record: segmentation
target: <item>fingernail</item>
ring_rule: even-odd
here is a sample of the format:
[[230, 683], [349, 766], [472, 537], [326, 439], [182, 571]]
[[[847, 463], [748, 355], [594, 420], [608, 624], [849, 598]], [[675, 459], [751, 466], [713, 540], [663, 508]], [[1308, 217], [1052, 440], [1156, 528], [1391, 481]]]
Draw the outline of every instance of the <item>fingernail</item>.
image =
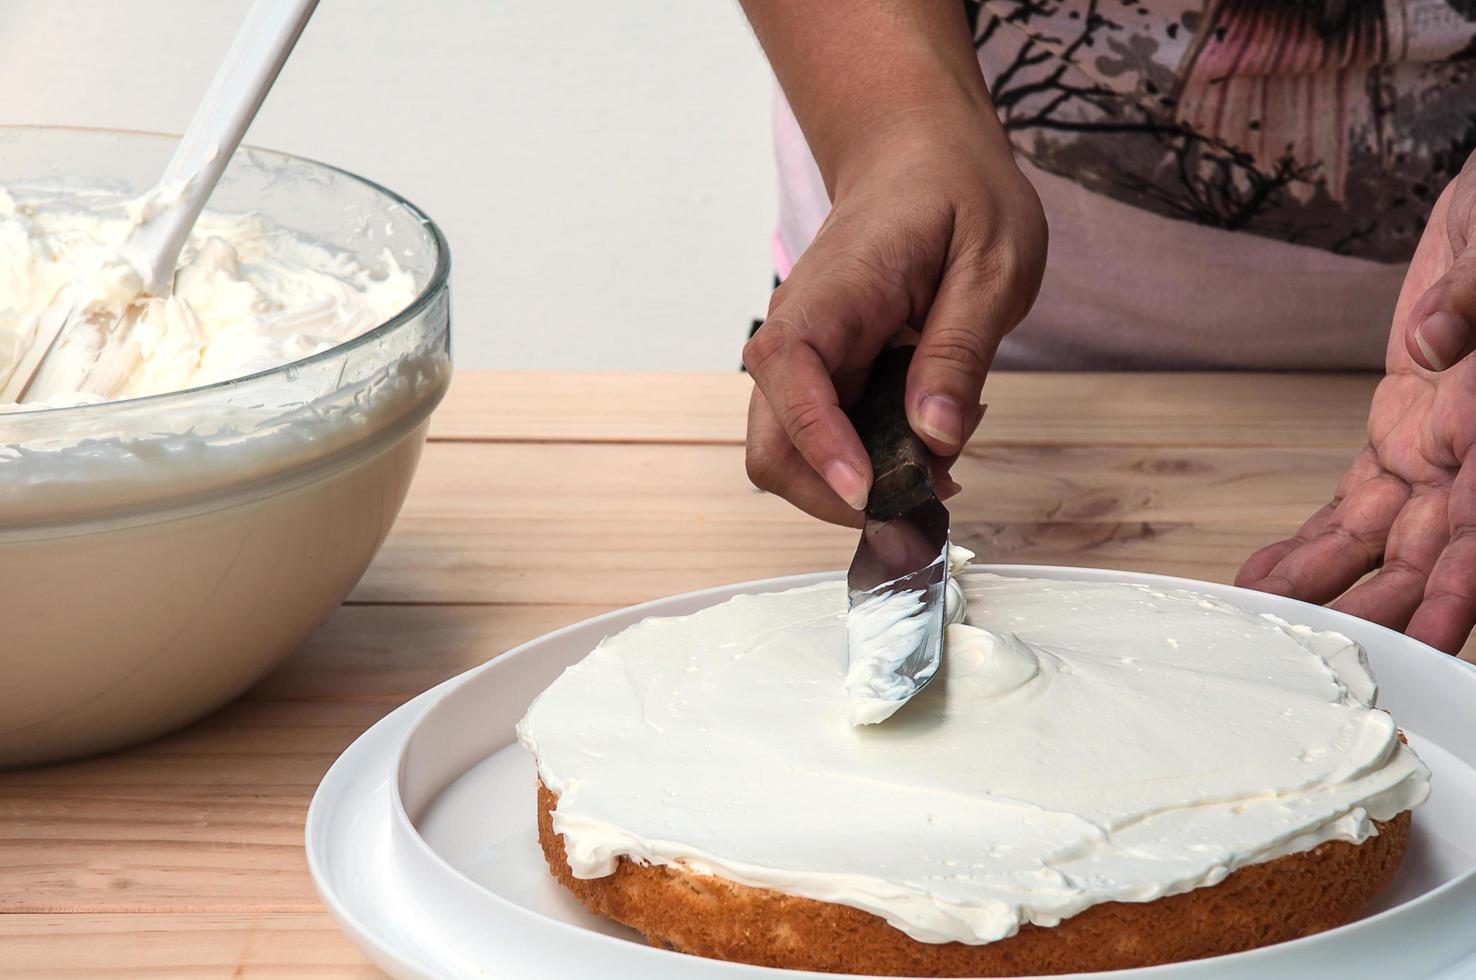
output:
[[1446, 369], [1455, 362], [1469, 341], [1470, 329], [1464, 320], [1452, 312], [1441, 310], [1433, 313], [1422, 320], [1415, 329], [1415, 339], [1418, 347], [1435, 370], [1440, 371]]
[[865, 510], [868, 494], [865, 479], [856, 467], [842, 460], [834, 460], [825, 467], [823, 475], [829, 486], [853, 509], [860, 511]]
[[962, 490], [962, 486], [950, 478], [945, 478], [941, 483], [938, 489], [937, 496], [940, 501], [944, 501], [950, 499], [958, 494]]
[[924, 433], [950, 446], [958, 446], [962, 443], [963, 433], [963, 418], [959, 403], [950, 397], [941, 395], [929, 395], [920, 403], [918, 422]]

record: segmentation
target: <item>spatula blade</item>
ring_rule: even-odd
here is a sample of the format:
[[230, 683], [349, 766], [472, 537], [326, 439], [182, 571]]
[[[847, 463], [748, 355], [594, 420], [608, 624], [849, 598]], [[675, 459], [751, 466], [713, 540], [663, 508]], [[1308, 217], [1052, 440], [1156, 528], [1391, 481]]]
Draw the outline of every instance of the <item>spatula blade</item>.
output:
[[850, 720], [853, 725], [877, 724], [890, 716], [932, 680], [941, 663], [948, 575], [948, 512], [934, 496], [892, 521], [868, 520], [848, 575], [849, 607], [847, 618], [848, 670], [846, 680]]
[[947, 583], [949, 514], [937, 497], [932, 481], [932, 459], [926, 447], [908, 425], [905, 410], [906, 379], [914, 347], [885, 349], [875, 362], [865, 389], [850, 416], [869, 454], [874, 475], [862, 535], [848, 575], [849, 607], [847, 618], [848, 668], [846, 682], [850, 722], [854, 725], [876, 724], [891, 716], [933, 678], [941, 662]]

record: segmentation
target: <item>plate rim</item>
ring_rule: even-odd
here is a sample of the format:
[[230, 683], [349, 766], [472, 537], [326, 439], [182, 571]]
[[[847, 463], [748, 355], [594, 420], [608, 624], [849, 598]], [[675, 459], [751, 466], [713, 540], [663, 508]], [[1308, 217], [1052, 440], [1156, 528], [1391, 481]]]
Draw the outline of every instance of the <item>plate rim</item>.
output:
[[[629, 947], [629, 940], [592, 931], [541, 913], [482, 887], [452, 865], [425, 840], [410, 817], [400, 791], [407, 747], [426, 718], [455, 690], [492, 670], [505, 668], [570, 634], [616, 619], [634, 623], [675, 606], [710, 598], [716, 603], [736, 595], [778, 591], [845, 578], [841, 569], [757, 579], [693, 590], [613, 609], [566, 625], [523, 642], [445, 680], [401, 704], [354, 740], [328, 770], [311, 800], [305, 825], [309, 869], [320, 897], [333, 919], [360, 944], [368, 940], [375, 952], [401, 967], [423, 975], [424, 965], [410, 961], [357, 918], [328, 887], [331, 882], [321, 855], [314, 852], [314, 831], [323, 832], [325, 791], [331, 780], [344, 781], [349, 757], [367, 749], [361, 743], [392, 719], [403, 726], [384, 765], [392, 820], [419, 851], [436, 865], [439, 872], [459, 878], [462, 885], [478, 889], [516, 917], [527, 916], [579, 940]], [[1317, 610], [1317, 615], [1355, 623], [1357, 631], [1367, 631], [1398, 646], [1414, 649], [1432, 663], [1451, 662], [1476, 674], [1476, 666], [1389, 628], [1325, 606], [1237, 586], [1148, 572], [1057, 565], [973, 563], [971, 570], [1017, 577], [1123, 581], [1194, 591], [1210, 587], [1215, 595], [1246, 596], [1253, 606], [1266, 599]], [[1407, 914], [1476, 879], [1476, 866], [1410, 901], [1337, 928], [1287, 942], [1216, 957], [1159, 966], [1064, 976], [1055, 979], [1130, 976], [1151, 969], [1167, 980], [1221, 965], [1256, 967], [1256, 961], [1293, 947], [1301, 950], [1338, 941], [1345, 930]], [[825, 974], [708, 960], [704, 965], [735, 967], [744, 975], [804, 978], [834, 977], [840, 980], [866, 980], [859, 974]], [[688, 959], [688, 954], [642, 946], [642, 951], [674, 958], [670, 963]], [[497, 750], [511, 746], [517, 739], [512, 734]]]

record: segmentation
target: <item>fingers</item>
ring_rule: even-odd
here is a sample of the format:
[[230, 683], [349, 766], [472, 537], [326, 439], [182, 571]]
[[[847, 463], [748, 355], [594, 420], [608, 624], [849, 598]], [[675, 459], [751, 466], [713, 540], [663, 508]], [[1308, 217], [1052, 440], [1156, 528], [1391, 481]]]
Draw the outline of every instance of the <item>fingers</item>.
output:
[[1427, 370], [1444, 371], [1476, 350], [1476, 332], [1471, 328], [1476, 322], [1476, 248], [1469, 247], [1456, 255], [1450, 270], [1433, 284], [1412, 307], [1409, 319], [1410, 326], [1405, 335], [1406, 348], [1411, 358]]
[[[770, 317], [744, 348], [744, 363], [762, 393], [766, 409], [803, 460], [823, 480], [834, 496], [855, 511], [864, 509], [872, 476], [868, 455], [843, 410], [832, 378], [832, 367], [809, 340], [795, 326], [795, 319], [808, 320], [812, 308], [784, 306]], [[787, 491], [755, 483], [789, 498]], [[765, 472], [771, 480], [779, 475]]]
[[1236, 575], [1234, 585], [1245, 588], [1259, 588], [1259, 583], [1293, 550], [1305, 544], [1322, 530], [1330, 520], [1340, 501], [1336, 500], [1324, 506], [1305, 522], [1294, 536], [1261, 548], [1247, 559]]
[[[909, 271], [920, 263], [907, 263], [887, 250], [823, 231], [773, 296], [768, 317], [744, 348], [743, 361], [762, 393], [768, 409], [801, 458], [845, 505], [856, 511], [864, 509], [872, 477], [868, 455], [841, 406], [841, 392], [858, 390], [880, 348], [909, 318], [916, 286]], [[771, 479], [789, 482], [800, 478], [776, 474]], [[788, 491], [764, 486], [787, 497]]]
[[1421, 603], [1409, 622], [1406, 632], [1411, 636], [1446, 652], [1454, 653], [1460, 650], [1476, 625], [1476, 454], [1467, 457], [1451, 488], [1448, 506], [1450, 534], [1448, 543], [1431, 570]]
[[[769, 318], [744, 348], [744, 363], [763, 395], [764, 411], [751, 419], [751, 425], [768, 425], [769, 416], [835, 499], [856, 512], [864, 508], [873, 476], [867, 454], [844, 412], [883, 345], [925, 314], [919, 347], [909, 372], [907, 398], [908, 421], [935, 456], [952, 461], [977, 423], [979, 392], [1001, 336], [1025, 314], [1038, 287], [1045, 251], [1045, 226], [1033, 191], [1021, 176], [1006, 208], [984, 207], [985, 220], [965, 221], [954, 204], [913, 206], [883, 222], [876, 215], [895, 205], [888, 199], [844, 214], [838, 205], [785, 283], [773, 294]], [[809, 478], [783, 470], [795, 460], [777, 443], [761, 453], [750, 452], [749, 467], [757, 485], [793, 499], [806, 510], [851, 524], [856, 515], [840, 515]], [[938, 481], [941, 494], [956, 492], [956, 484]]]
[[1448, 495], [1444, 490], [1430, 489], [1414, 493], [1402, 509], [1391, 527], [1383, 561], [1377, 573], [1367, 580], [1356, 585], [1334, 603], [1332, 608], [1399, 630], [1404, 630], [1424, 598], [1429, 577], [1449, 538]]
[[1333, 501], [1321, 508], [1306, 521], [1292, 537], [1264, 547], [1248, 558], [1237, 574], [1235, 584], [1240, 587], [1273, 591], [1262, 587], [1261, 583], [1285, 557], [1317, 536], [1325, 529], [1345, 498], [1360, 486], [1382, 473], [1382, 468], [1372, 447], [1367, 445], [1355, 458], [1340, 483]]
[[[1446, 652], [1459, 652], [1476, 627], [1476, 451], [1469, 455], [1449, 489], [1425, 484], [1415, 489], [1382, 469], [1371, 450], [1363, 451], [1339, 489], [1340, 498], [1315, 513], [1292, 538], [1263, 548], [1248, 559], [1235, 579], [1238, 585], [1321, 603], [1337, 598], [1333, 608], [1396, 629]], [[1377, 566], [1377, 574], [1354, 585], [1361, 576]]]
[[1269, 571], [1257, 580], [1245, 583], [1254, 588], [1317, 603], [1330, 602], [1380, 562], [1392, 525], [1410, 495], [1409, 485], [1389, 474], [1383, 474], [1358, 485], [1338, 503], [1321, 528], [1285, 552]]
[[746, 459], [748, 476], [757, 488], [777, 494], [809, 514], [827, 522], [849, 526], [860, 526], [863, 522], [863, 514], [842, 500], [797, 451], [760, 390], [755, 389], [750, 399]]
[[1423, 600], [1409, 622], [1406, 632], [1412, 637], [1448, 653], [1459, 653], [1476, 625], [1476, 534], [1468, 533], [1452, 539], [1431, 573]]
[[1001, 339], [1021, 320], [1033, 302], [1040, 280], [1041, 262], [1030, 243], [1012, 242], [1010, 248], [995, 249], [982, 257], [964, 255], [949, 264], [924, 323], [918, 347], [909, 372], [906, 400], [909, 422], [934, 454], [948, 456], [958, 453], [978, 422], [981, 390]]
[[[750, 398], [746, 452], [746, 463], [749, 479], [757, 487], [785, 498], [807, 513], [830, 523], [858, 527], [864, 523], [864, 514], [842, 501], [796, 450], [759, 389], [755, 389]], [[935, 458], [934, 481], [939, 499], [945, 501], [957, 495], [963, 489], [947, 472], [954, 458]], [[971, 436], [986, 406], [980, 406], [968, 431]]]

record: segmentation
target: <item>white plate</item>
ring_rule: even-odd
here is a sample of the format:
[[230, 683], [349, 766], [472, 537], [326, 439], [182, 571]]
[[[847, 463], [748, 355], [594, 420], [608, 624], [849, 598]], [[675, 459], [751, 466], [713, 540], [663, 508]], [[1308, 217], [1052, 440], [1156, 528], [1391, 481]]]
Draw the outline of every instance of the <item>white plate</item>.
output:
[[[684, 615], [738, 594], [779, 590], [840, 576], [826, 573], [746, 583], [669, 598], [600, 616], [544, 636], [446, 682], [397, 709], [357, 740], [325, 775], [307, 816], [306, 845], [309, 865], [323, 901], [340, 926], [379, 965], [396, 977], [607, 977], [832, 980], [836, 975], [766, 969], [694, 957], [646, 946], [635, 933], [584, 912], [548, 875], [536, 840], [534, 767], [514, 740], [513, 726], [533, 697], [604, 638], [650, 615]], [[1141, 970], [1079, 976], [1120, 980], [1203, 980], [1238, 977], [1346, 980], [1350, 977], [1423, 978], [1476, 977], [1476, 670], [1470, 666], [1385, 628], [1316, 606], [1212, 583], [1114, 571], [1038, 566], [977, 566], [989, 571], [1046, 578], [1121, 581], [1194, 589], [1321, 629], [1337, 629], [1365, 645], [1380, 684], [1380, 703], [1391, 711], [1433, 772], [1431, 800], [1417, 812], [1408, 855], [1395, 881], [1362, 920], [1308, 939], [1225, 957]]]

